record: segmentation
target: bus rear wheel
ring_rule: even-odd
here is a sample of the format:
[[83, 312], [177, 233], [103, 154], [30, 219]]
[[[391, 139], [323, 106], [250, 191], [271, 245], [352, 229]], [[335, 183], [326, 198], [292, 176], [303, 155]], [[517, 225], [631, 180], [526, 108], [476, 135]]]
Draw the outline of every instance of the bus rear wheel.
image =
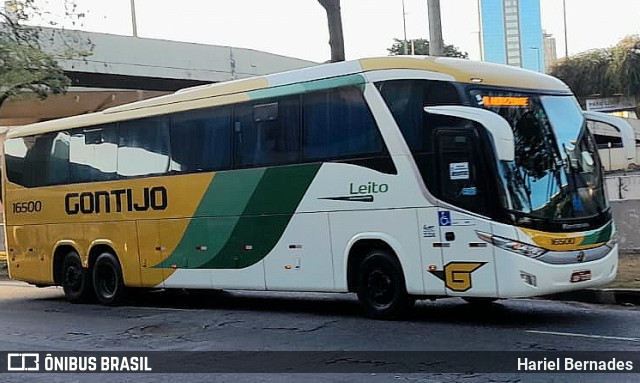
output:
[[112, 253], [106, 252], [98, 256], [93, 267], [93, 272], [94, 290], [96, 297], [101, 304], [108, 305], [116, 305], [120, 303], [125, 294], [125, 289], [120, 264], [117, 258]]
[[384, 250], [374, 250], [367, 254], [360, 264], [358, 289], [357, 293], [359, 301], [367, 316], [376, 319], [396, 319], [405, 315], [416, 301], [407, 294], [404, 278], [399, 264], [395, 257]]
[[92, 289], [91, 276], [88, 270], [83, 268], [81, 260], [77, 252], [71, 251], [64, 258], [62, 266], [62, 282], [61, 282], [66, 299], [72, 303], [83, 303], [88, 301], [92, 296]]

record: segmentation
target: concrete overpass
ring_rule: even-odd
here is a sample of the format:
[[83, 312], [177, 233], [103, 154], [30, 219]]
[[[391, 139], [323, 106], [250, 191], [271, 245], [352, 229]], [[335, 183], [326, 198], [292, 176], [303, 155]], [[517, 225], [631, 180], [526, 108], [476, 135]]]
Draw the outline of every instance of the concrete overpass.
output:
[[34, 99], [6, 101], [0, 110], [0, 126], [18, 125], [96, 111], [109, 107], [157, 96], [187, 87], [265, 74], [311, 66], [317, 63], [249, 49], [124, 36], [76, 31], [46, 30], [54, 39], [44, 50], [54, 50], [63, 41], [90, 41], [93, 46], [92, 53], [88, 58], [61, 61], [60, 65], [72, 82], [67, 94], [52, 96], [42, 102]]

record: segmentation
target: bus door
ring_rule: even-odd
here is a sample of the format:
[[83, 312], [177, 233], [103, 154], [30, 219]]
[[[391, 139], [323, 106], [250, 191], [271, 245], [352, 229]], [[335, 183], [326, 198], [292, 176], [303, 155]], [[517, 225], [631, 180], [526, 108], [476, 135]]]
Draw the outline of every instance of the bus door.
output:
[[[434, 132], [435, 136], [437, 190], [436, 194], [442, 200], [455, 208], [442, 206], [438, 208], [438, 221], [443, 261], [443, 266], [439, 274], [445, 285], [447, 295], [466, 296], [497, 296], [493, 248], [479, 238], [477, 232], [491, 233], [491, 223], [489, 219], [480, 217], [487, 212], [490, 198], [497, 198], [491, 192], [481, 153], [479, 136], [475, 128], [471, 127], [438, 129]], [[477, 214], [471, 214], [464, 211], [471, 211]]]

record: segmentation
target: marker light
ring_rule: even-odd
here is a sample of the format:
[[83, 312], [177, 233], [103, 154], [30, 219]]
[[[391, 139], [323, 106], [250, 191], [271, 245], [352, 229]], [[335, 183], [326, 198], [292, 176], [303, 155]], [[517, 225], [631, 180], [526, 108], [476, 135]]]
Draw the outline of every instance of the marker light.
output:
[[477, 232], [478, 237], [486, 242], [491, 243], [496, 246], [503, 249], [522, 255], [532, 258], [536, 258], [542, 255], [547, 252], [547, 250], [536, 246], [500, 237], [480, 232]]

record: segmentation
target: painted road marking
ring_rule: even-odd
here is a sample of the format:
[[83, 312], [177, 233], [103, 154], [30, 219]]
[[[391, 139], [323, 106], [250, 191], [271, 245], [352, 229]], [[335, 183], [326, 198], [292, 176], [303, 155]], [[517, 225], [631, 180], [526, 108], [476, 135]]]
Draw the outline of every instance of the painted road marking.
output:
[[551, 335], [579, 337], [588, 338], [598, 339], [615, 340], [633, 342], [640, 342], [640, 338], [626, 337], [607, 336], [601, 335], [581, 334], [577, 333], [570, 333], [547, 331], [527, 330], [524, 332], [531, 333]]

